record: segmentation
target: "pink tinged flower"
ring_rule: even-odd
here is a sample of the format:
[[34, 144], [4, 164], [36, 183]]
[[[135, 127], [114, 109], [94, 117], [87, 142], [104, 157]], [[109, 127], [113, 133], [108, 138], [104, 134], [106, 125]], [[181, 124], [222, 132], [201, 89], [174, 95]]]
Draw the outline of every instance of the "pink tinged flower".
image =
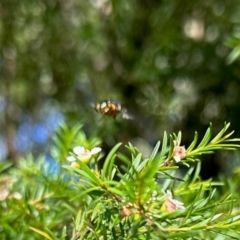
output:
[[172, 212], [178, 209], [183, 209], [185, 208], [183, 203], [177, 200], [172, 198], [172, 194], [168, 189], [167, 192], [168, 197], [163, 204], [161, 209], [165, 212], [171, 213]]
[[0, 177], [0, 201], [2, 201], [6, 199], [7, 199], [10, 194], [12, 186], [17, 180], [8, 176], [4, 176], [4, 175]]
[[179, 142], [178, 141], [174, 141], [173, 157], [176, 162], [177, 163], [181, 161], [181, 160], [187, 156], [187, 152], [185, 148], [185, 146], [179, 146]]

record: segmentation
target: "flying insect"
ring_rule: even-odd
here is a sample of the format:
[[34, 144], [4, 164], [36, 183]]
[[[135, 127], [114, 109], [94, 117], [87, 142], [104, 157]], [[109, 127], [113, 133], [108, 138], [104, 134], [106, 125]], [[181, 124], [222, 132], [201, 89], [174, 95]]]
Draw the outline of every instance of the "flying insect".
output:
[[112, 100], [107, 100], [100, 102], [96, 103], [95, 108], [97, 112], [99, 112], [104, 115], [111, 116], [114, 118], [120, 113], [121, 113], [123, 118], [128, 119], [132, 119], [133, 117], [129, 114], [125, 108], [122, 108], [121, 104], [116, 101]]

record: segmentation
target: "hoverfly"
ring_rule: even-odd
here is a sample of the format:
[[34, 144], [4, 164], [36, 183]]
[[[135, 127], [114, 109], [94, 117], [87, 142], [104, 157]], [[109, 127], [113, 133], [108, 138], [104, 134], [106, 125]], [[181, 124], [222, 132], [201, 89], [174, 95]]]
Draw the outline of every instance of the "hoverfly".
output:
[[120, 113], [121, 113], [123, 118], [128, 119], [132, 119], [133, 117], [129, 114], [125, 108], [122, 108], [121, 104], [113, 100], [107, 100], [100, 102], [96, 103], [95, 108], [97, 112], [99, 112], [104, 115], [111, 116], [114, 118]]

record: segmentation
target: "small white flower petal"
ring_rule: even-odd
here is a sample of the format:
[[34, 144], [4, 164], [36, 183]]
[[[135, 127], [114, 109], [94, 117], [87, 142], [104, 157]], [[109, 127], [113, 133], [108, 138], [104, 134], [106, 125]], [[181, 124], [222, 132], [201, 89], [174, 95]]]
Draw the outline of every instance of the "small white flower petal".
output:
[[169, 190], [167, 190], [166, 193], [163, 194], [167, 194], [171, 199], [172, 197], [172, 192]]
[[173, 157], [176, 162], [177, 163], [181, 161], [181, 159], [180, 155], [176, 155]]
[[101, 152], [102, 149], [99, 147], [94, 147], [91, 151], [92, 156], [93, 154], [97, 154], [97, 153]]
[[19, 200], [23, 197], [22, 196], [20, 193], [16, 192], [14, 192], [13, 195], [14, 198]]
[[85, 154], [86, 149], [84, 147], [80, 146], [77, 146], [73, 148], [73, 152], [77, 155]]
[[72, 162], [76, 161], [75, 157], [73, 156], [68, 156], [67, 159], [67, 161]]
[[155, 196], [153, 197], [157, 196], [157, 191], [155, 189], [152, 193], [152, 196]]

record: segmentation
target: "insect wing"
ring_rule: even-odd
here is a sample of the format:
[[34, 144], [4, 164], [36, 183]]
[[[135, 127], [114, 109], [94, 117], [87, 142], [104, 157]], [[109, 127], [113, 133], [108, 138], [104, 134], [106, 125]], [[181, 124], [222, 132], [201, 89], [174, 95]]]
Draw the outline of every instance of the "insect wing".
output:
[[128, 112], [128, 110], [124, 108], [123, 107], [121, 114], [122, 112], [122, 117], [125, 119], [129, 120], [133, 120], [134, 118], [132, 114]]

